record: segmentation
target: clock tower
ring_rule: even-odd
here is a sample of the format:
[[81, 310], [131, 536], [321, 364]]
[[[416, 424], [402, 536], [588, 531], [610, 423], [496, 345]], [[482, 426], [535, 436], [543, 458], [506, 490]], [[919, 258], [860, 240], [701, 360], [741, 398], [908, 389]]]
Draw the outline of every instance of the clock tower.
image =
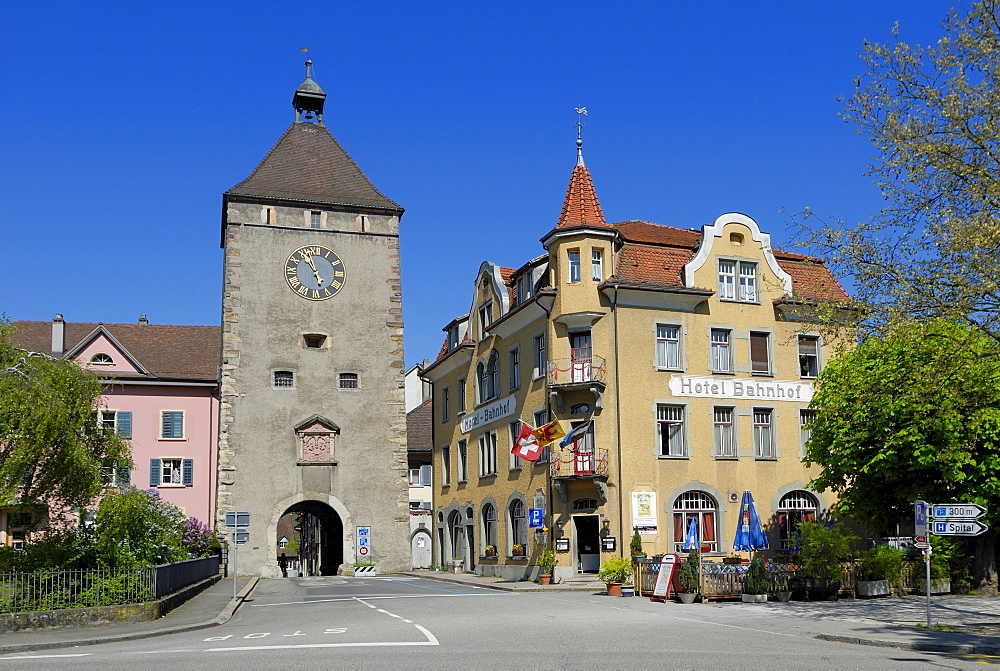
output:
[[312, 79], [312, 61], [306, 61], [306, 78], [294, 94], [295, 120], [249, 176], [222, 196], [222, 246], [225, 250], [217, 527], [222, 528], [226, 511], [251, 512], [250, 541], [240, 548], [240, 573], [278, 577], [277, 527], [280, 518], [290, 516], [298, 530], [300, 570], [306, 574], [335, 574], [342, 565], [368, 560], [384, 572], [410, 567], [409, 516], [404, 398], [403, 333], [398, 226], [404, 209], [378, 191], [325, 126], [322, 113], [327, 93]]

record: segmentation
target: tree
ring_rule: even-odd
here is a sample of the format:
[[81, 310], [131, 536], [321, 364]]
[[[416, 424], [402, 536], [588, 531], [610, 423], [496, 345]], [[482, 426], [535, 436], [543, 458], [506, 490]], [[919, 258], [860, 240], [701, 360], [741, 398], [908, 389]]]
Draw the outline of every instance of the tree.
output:
[[113, 432], [102, 428], [95, 416], [102, 386], [96, 375], [71, 362], [20, 349], [8, 340], [13, 328], [7, 320], [0, 320], [0, 505], [22, 502], [42, 501], [51, 505], [70, 507], [84, 507], [98, 495], [106, 483], [108, 472], [117, 464], [130, 463], [128, 445]]
[[[942, 25], [945, 34], [934, 46], [911, 45], [900, 41], [898, 23], [890, 43], [865, 43], [862, 58], [869, 72], [856, 79], [856, 91], [846, 102], [842, 116], [878, 149], [867, 174], [874, 178], [888, 204], [867, 222], [849, 226], [842, 221], [821, 219], [809, 210], [798, 220], [809, 246], [842, 277], [852, 279], [860, 324], [869, 332], [913, 318], [947, 317], [983, 331], [1000, 350], [1000, 271], [995, 256], [1000, 246], [1000, 24], [1000, 1], [974, 2], [966, 15], [952, 10]], [[835, 318], [842, 321], [847, 313], [836, 310]]]
[[[916, 500], [973, 502], [986, 506], [993, 518], [1000, 521], [1000, 366], [993, 355], [995, 342], [971, 326], [941, 319], [930, 322], [898, 325], [881, 336], [869, 338], [852, 351], [842, 353], [822, 371], [811, 405], [817, 412], [805, 453], [806, 464], [818, 464], [823, 469], [810, 485], [821, 491], [831, 489], [839, 496], [837, 510], [859, 520], [867, 520], [880, 531], [892, 530], [898, 520], [910, 517]], [[975, 553], [978, 589], [996, 592], [995, 530], [979, 536]]]

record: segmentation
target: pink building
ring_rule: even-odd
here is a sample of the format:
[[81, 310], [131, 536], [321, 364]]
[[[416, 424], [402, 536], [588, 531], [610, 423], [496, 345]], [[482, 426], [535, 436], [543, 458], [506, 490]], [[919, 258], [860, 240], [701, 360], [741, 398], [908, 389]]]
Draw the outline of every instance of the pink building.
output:
[[[133, 469], [117, 469], [115, 483], [127, 480], [136, 487], [157, 489], [163, 499], [177, 505], [187, 514], [211, 525], [214, 519], [218, 445], [220, 327], [208, 326], [152, 325], [143, 317], [135, 324], [69, 323], [58, 314], [53, 322], [18, 321], [12, 340], [25, 349], [64, 357], [96, 371], [107, 380], [98, 419], [131, 441]], [[17, 514], [0, 511], [0, 545], [18, 542]]]

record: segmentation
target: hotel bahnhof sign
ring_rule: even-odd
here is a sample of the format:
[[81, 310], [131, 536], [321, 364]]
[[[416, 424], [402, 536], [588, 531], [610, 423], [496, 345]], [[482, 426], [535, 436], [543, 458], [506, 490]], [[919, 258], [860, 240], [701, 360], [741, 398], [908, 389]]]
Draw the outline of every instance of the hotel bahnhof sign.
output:
[[747, 399], [757, 401], [790, 401], [800, 403], [807, 403], [812, 399], [813, 389], [811, 382], [802, 380], [789, 381], [752, 378], [741, 378], [702, 376], [673, 375], [669, 383], [669, 389], [674, 396], [726, 399]]
[[516, 406], [516, 397], [512, 395], [482, 407], [473, 412], [462, 417], [461, 422], [461, 432], [466, 433], [476, 428], [483, 427], [495, 421], [515, 414]]

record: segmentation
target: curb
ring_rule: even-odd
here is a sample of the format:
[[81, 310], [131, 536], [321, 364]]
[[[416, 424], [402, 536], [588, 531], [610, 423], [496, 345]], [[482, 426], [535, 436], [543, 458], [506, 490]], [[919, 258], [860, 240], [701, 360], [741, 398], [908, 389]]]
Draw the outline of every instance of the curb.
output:
[[182, 633], [204, 629], [224, 624], [232, 618], [236, 611], [258, 582], [259, 577], [252, 577], [248, 583], [217, 617], [208, 621], [147, 631], [105, 636], [96, 636], [80, 640], [51, 643], [17, 644], [0, 646], [0, 655], [22, 652], [27, 652], [50, 649], [131, 641], [178, 633]]
[[813, 637], [820, 640], [866, 646], [899, 649], [926, 652], [991, 655], [1000, 655], [1000, 647], [970, 644], [952, 643], [913, 643], [901, 641], [888, 641], [848, 636], [824, 634], [819, 634]]

